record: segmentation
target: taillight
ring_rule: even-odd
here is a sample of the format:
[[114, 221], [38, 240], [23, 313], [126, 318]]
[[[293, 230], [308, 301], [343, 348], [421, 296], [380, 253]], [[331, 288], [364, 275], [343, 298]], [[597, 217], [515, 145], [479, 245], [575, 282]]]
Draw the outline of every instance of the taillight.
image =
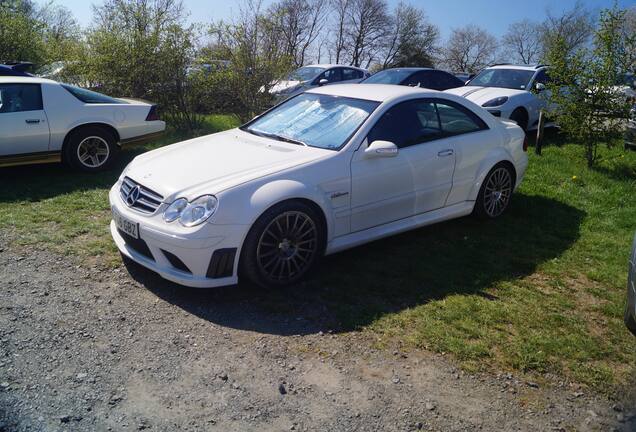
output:
[[146, 121], [155, 121], [160, 120], [158, 110], [156, 105], [152, 105], [154, 106], [151, 106], [150, 110], [146, 118]]
[[523, 147], [523, 151], [526, 152], [527, 152], [528, 146], [528, 140], [527, 136], [524, 136]]

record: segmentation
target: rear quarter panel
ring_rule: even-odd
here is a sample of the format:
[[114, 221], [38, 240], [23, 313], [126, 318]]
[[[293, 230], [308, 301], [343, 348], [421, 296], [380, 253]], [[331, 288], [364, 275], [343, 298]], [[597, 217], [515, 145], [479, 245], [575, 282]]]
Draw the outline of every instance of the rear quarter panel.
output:
[[43, 83], [42, 90], [44, 108], [48, 119], [51, 136], [50, 147], [52, 151], [61, 150], [68, 132], [78, 126], [94, 123], [109, 125], [116, 129], [121, 140], [132, 138], [141, 135], [162, 131], [166, 127], [164, 122], [146, 122], [145, 119], [149, 111], [150, 105], [142, 103], [128, 104], [86, 104], [76, 98], [61, 86], [55, 83]]

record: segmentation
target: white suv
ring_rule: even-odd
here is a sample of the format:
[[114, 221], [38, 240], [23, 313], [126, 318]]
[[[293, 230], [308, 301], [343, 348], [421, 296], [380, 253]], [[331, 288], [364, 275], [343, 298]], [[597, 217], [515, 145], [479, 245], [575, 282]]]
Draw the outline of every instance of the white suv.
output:
[[543, 65], [533, 66], [525, 65], [521, 66], [517, 65], [501, 64], [484, 69], [462, 87], [446, 90], [446, 92], [465, 97], [486, 109], [495, 116], [513, 120], [525, 130], [536, 129], [538, 122], [540, 110], [546, 106], [546, 99], [542, 93], [547, 92], [545, 85], [549, 79], [547, 66]]

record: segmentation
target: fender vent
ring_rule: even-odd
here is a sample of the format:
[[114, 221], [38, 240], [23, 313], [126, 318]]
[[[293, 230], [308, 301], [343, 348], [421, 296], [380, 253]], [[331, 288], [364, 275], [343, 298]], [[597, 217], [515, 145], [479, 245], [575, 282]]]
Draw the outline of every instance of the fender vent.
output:
[[190, 269], [185, 265], [182, 260], [175, 255], [169, 252], [162, 249], [161, 250], [162, 252], [166, 258], [170, 263], [173, 267], [184, 272], [191, 273]]
[[233, 275], [234, 261], [237, 248], [227, 248], [223, 249], [216, 249], [212, 256], [206, 275], [209, 278], [216, 278], [229, 277]]

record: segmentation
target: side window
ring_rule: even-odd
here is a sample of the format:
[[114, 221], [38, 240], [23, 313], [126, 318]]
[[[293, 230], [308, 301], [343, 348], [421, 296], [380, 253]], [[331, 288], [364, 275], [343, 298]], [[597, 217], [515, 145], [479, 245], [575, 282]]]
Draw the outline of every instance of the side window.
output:
[[547, 84], [550, 82], [550, 78], [546, 70], [544, 69], [537, 73], [535, 80], [535, 84], [538, 83]]
[[436, 105], [439, 116], [442, 131], [445, 136], [451, 136], [474, 132], [489, 128], [482, 119], [474, 113], [461, 105], [448, 101], [437, 100]]
[[41, 89], [40, 84], [0, 84], [0, 114], [5, 113], [43, 110], [42, 102]]
[[319, 77], [319, 80], [323, 79], [327, 79], [329, 83], [340, 81], [341, 81], [342, 78], [341, 73], [341, 68], [334, 68], [326, 71]]
[[353, 69], [345, 68], [343, 69], [342, 70], [342, 80], [344, 81], [357, 79], [362, 77], [362, 73], [360, 71]]
[[404, 85], [415, 87], [429, 88], [430, 82], [431, 80], [429, 72], [416, 72], [409, 77], [404, 81]]
[[444, 90], [459, 87], [465, 84], [460, 80], [454, 76], [448, 73], [439, 71], [435, 73], [438, 75], [439, 79], [440, 86], [439, 90]]
[[383, 140], [392, 142], [396, 144], [398, 148], [402, 148], [422, 143], [436, 139], [443, 136], [434, 102], [429, 100], [415, 100], [401, 103], [389, 109], [377, 122], [367, 137], [369, 143], [378, 140]]

